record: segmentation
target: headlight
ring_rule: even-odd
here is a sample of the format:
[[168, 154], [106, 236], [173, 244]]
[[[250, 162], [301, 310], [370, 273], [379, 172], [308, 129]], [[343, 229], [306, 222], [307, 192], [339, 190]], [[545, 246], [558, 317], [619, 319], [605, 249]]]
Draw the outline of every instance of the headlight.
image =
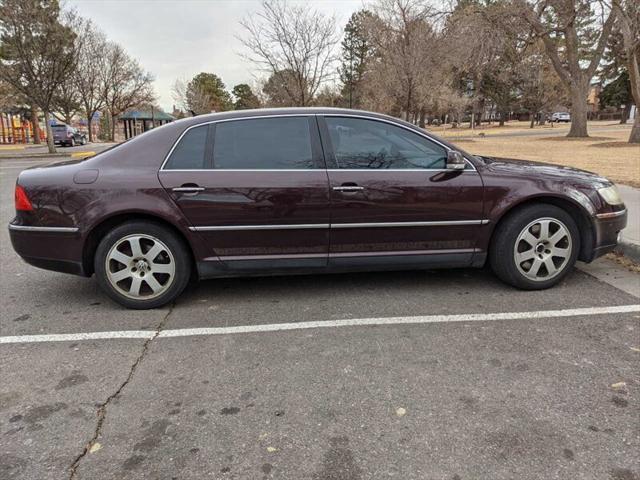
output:
[[616, 186], [612, 184], [611, 186], [600, 188], [597, 190], [600, 196], [604, 199], [606, 203], [613, 206], [617, 205], [621, 205], [624, 203], [622, 199]]

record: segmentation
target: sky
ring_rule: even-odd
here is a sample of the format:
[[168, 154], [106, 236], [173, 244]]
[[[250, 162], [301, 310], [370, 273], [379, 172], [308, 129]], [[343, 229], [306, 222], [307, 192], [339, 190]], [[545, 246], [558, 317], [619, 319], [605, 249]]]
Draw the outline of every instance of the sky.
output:
[[[240, 56], [245, 51], [237, 36], [244, 32], [238, 21], [252, 12], [260, 9], [260, 0], [67, 0], [66, 5], [75, 9], [83, 16], [91, 19], [112, 40], [122, 45], [143, 67], [155, 76], [154, 86], [159, 106], [170, 113], [174, 102], [171, 93], [171, 88], [176, 79], [190, 80], [195, 74], [204, 71], [214, 73], [222, 78], [229, 91], [238, 83], [253, 83], [259, 70]], [[350, 15], [364, 5], [364, 0], [297, 0], [289, 3], [301, 4], [325, 14], [334, 15], [338, 28], [342, 30]]]

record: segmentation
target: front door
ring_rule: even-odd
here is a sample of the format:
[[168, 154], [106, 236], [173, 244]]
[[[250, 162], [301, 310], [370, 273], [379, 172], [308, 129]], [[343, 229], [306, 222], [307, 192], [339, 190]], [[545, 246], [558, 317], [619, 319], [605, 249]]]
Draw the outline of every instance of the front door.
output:
[[211, 248], [211, 262], [220, 261], [226, 269], [248, 270], [326, 267], [328, 254], [329, 196], [328, 183], [315, 116], [275, 116], [227, 120], [190, 128], [175, 147], [159, 173], [162, 184], [169, 191], [192, 225]]
[[355, 266], [362, 264], [396, 265], [405, 263], [409, 265], [470, 265], [475, 251], [476, 238], [483, 223], [483, 186], [481, 178], [472, 166], [462, 171], [445, 170], [447, 151], [445, 147], [411, 129], [380, 119], [332, 115], [325, 115], [320, 121], [323, 144], [327, 158], [332, 210], [330, 242], [330, 266]]

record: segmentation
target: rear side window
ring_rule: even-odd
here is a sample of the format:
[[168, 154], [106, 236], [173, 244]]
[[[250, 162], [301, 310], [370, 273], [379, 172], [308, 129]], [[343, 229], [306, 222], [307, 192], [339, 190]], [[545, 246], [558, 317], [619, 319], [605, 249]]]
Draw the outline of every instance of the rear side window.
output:
[[447, 152], [445, 148], [419, 135], [401, 127], [384, 122], [354, 118], [340, 117], [325, 117], [335, 158], [338, 168], [343, 169], [442, 169], [446, 167]]
[[179, 142], [173, 150], [164, 168], [170, 170], [182, 170], [205, 169], [205, 154], [207, 138], [208, 125], [201, 126], [192, 128], [183, 135]]
[[272, 117], [274, 118], [240, 120], [216, 123], [215, 129], [213, 163], [215, 169], [312, 169], [317, 168], [313, 160], [309, 119], [305, 117]]

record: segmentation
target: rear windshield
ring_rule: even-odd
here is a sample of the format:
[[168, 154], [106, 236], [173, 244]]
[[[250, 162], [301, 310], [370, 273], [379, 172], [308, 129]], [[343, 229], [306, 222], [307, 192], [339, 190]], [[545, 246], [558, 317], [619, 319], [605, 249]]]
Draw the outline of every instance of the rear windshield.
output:
[[54, 130], [66, 130], [67, 126], [65, 125], [53, 125], [51, 128]]

